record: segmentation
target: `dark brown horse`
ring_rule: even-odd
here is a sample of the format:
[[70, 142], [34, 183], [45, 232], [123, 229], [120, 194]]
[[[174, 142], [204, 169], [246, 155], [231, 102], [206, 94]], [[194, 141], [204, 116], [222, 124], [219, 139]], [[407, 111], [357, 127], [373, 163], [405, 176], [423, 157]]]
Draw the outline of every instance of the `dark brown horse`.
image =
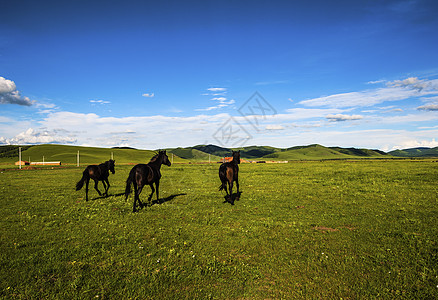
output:
[[[160, 168], [162, 164], [169, 166], [171, 166], [171, 162], [169, 160], [165, 150], [164, 151], [160, 151], [152, 158], [148, 164], [137, 164], [132, 168], [126, 181], [125, 198], [126, 201], [131, 191], [131, 183], [134, 187], [134, 195], [133, 212], [136, 212], [136, 202], [138, 202], [141, 209], [144, 205], [140, 200], [139, 196], [142, 190], [145, 185], [150, 185], [152, 192], [147, 199], [150, 203], [156, 187], [157, 202], [159, 199], [159, 183], [161, 176]], [[155, 189], [153, 184], [155, 183]]]
[[[219, 177], [222, 183], [219, 189], [221, 192], [224, 188], [227, 194], [226, 196], [233, 204], [232, 194], [233, 182], [236, 181], [237, 193], [237, 200], [240, 195], [239, 189], [238, 174], [239, 169], [238, 164], [240, 164], [240, 151], [233, 151], [232, 155], [233, 159], [229, 162], [222, 163], [219, 169]], [[229, 193], [227, 189], [227, 184], [228, 182]]]
[[88, 201], [88, 188], [90, 179], [93, 179], [95, 183], [94, 188], [98, 193], [100, 197], [102, 194], [98, 188], [98, 181], [102, 181], [105, 190], [103, 196], [108, 196], [108, 190], [110, 186], [108, 179], [110, 170], [115, 175], [114, 165], [115, 167], [115, 160], [110, 160], [98, 165], [91, 165], [87, 166], [83, 173], [81, 180], [76, 184], [76, 191], [80, 190], [83, 186], [84, 182], [86, 183], [86, 201]]

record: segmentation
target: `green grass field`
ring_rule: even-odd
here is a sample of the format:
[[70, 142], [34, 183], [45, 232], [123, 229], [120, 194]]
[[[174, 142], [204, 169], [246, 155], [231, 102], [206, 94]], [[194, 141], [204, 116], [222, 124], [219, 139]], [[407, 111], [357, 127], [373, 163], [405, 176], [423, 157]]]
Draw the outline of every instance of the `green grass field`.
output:
[[[132, 214], [132, 194], [127, 201], [121, 194], [131, 165], [116, 165], [116, 174], [110, 176], [110, 197], [100, 198], [94, 190], [90, 190], [90, 201], [84, 202], [85, 192], [73, 190], [84, 169], [75, 167], [29, 170], [7, 170], [0, 172], [1, 205], [0, 270], [0, 297], [6, 299], [275, 299], [436, 299], [438, 295], [438, 248], [437, 163], [430, 160], [412, 161], [396, 161], [365, 160], [353, 161], [298, 162], [286, 164], [241, 164], [240, 171], [241, 198], [233, 205], [224, 202], [224, 194], [219, 191], [218, 164], [162, 166], [161, 201]], [[141, 199], [145, 200], [150, 189], [145, 187]]]

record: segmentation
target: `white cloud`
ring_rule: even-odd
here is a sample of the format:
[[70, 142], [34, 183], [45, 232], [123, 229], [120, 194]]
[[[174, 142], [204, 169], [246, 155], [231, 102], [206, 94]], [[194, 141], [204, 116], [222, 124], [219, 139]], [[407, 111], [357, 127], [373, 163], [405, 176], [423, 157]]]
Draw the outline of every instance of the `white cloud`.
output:
[[208, 88], [207, 90], [211, 92], [224, 92], [228, 89], [224, 88], [214, 87], [212, 88]]
[[434, 111], [438, 111], [438, 104], [427, 104], [425, 105], [424, 105], [417, 107], [417, 110]]
[[216, 98], [212, 98], [211, 100], [216, 101], [223, 102], [227, 100], [227, 98], [223, 97], [214, 97]]
[[405, 149], [421, 147], [427, 147], [431, 148], [438, 147], [438, 140], [437, 142], [435, 138], [430, 139], [432, 140], [423, 140], [411, 139], [407, 139], [400, 143], [400, 144], [393, 147], [392, 150], [401, 149]]
[[153, 93], [143, 93], [142, 96], [148, 98], [152, 98], [156, 95]]
[[284, 114], [276, 116], [276, 118], [279, 117], [279, 118], [283, 117], [283, 118], [287, 117], [287, 119], [292, 120], [306, 119], [315, 118], [323, 118], [325, 115], [330, 114], [336, 114], [344, 112], [345, 110], [334, 108], [321, 109], [317, 108], [295, 108], [286, 110], [289, 114]]
[[90, 100], [90, 103], [106, 104], [108, 104], [112, 102], [101, 100]]
[[278, 125], [270, 124], [272, 125], [268, 125], [264, 128], [267, 130], [282, 130], [286, 129], [281, 125]]
[[58, 143], [65, 144], [74, 143], [77, 141], [75, 137], [65, 135], [65, 130], [54, 130], [50, 131], [46, 130], [41, 131], [37, 131], [32, 128], [30, 128], [25, 131], [20, 133], [14, 137], [9, 139], [2, 137], [0, 139], [0, 143], [5, 144], [16, 144], [20, 145], [27, 144], [39, 144]]
[[[213, 106], [203, 109], [196, 109], [196, 111], [209, 111], [218, 109], [227, 107], [235, 103], [235, 100], [232, 99], [228, 101], [225, 100], [227, 100], [226, 98], [222, 98], [222, 100], [220, 100], [218, 105]], [[214, 100], [216, 99], [212, 99], [210, 100]]]
[[[204, 115], [199, 115], [191, 117], [173, 117], [160, 115], [143, 117], [102, 117], [93, 113], [86, 114], [69, 112], [56, 112], [47, 115], [45, 119], [39, 123], [41, 126], [49, 131], [59, 128], [63, 128], [67, 132], [75, 136], [77, 140], [74, 144], [91, 146], [110, 147], [123, 145], [146, 149], [152, 149], [168, 147], [191, 146], [209, 141], [213, 144], [212, 135], [230, 116], [227, 114], [218, 114], [210, 116]], [[199, 131], [200, 127], [204, 131]]]
[[[229, 100], [224, 96], [226, 93], [226, 89], [224, 88], [208, 88], [210, 89], [206, 89], [210, 92], [215, 92], [213, 93], [205, 93], [201, 95], [208, 96], [212, 96], [214, 97], [209, 100], [218, 102], [218, 104], [206, 108], [196, 109], [194, 110], [199, 111], [210, 111], [219, 109], [227, 107], [235, 103], [234, 99]], [[219, 92], [221, 93], [216, 93]]]
[[387, 82], [384, 80], [377, 80], [375, 81], [370, 81], [366, 83], [368, 84], [377, 84]]
[[363, 119], [363, 116], [359, 115], [354, 115], [336, 114], [328, 114], [330, 115], [326, 115], [326, 119], [327, 119], [332, 122], [346, 121], [357, 120]]
[[438, 86], [438, 81], [434, 80], [420, 80], [416, 77], [412, 77], [402, 80], [397, 80], [390, 82], [387, 83], [387, 86], [392, 87], [399, 87], [415, 89], [420, 91], [424, 89], [434, 89], [436, 90]]
[[14, 82], [5, 78], [0, 76], [0, 104], [13, 104], [26, 106], [30, 106], [36, 102], [31, 100], [27, 97], [24, 97], [20, 95], [19, 91], [16, 90], [16, 86]]
[[0, 94], [9, 93], [10, 93], [16, 90], [16, 86], [14, 82], [10, 80], [3, 78], [5, 77], [0, 77]]
[[377, 124], [405, 124], [423, 122], [438, 121], [438, 114], [437, 114], [433, 112], [419, 112], [419, 113], [395, 116], [371, 116], [366, 118]]
[[398, 80], [386, 83], [386, 87], [354, 92], [343, 93], [320, 97], [301, 101], [299, 104], [312, 107], [325, 106], [337, 108], [348, 107], [358, 107], [371, 106], [388, 101], [395, 101], [407, 99], [414, 97], [419, 97], [438, 94], [438, 80], [418, 80], [418, 78], [408, 78], [404, 80]]

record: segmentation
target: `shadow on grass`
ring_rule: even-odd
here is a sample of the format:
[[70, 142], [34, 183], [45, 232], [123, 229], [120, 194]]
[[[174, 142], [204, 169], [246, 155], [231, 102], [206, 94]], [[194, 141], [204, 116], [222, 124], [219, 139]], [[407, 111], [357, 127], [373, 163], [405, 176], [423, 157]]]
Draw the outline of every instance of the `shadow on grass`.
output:
[[160, 205], [167, 202], [171, 201], [175, 198], [179, 196], [183, 196], [188, 194], [185, 193], [179, 193], [181, 194], [176, 194], [163, 198], [156, 200], [152, 200], [151, 202], [145, 201], [141, 201], [140, 203], [134, 212], [137, 212], [145, 207], [150, 207], [154, 205]]
[[237, 199], [237, 201], [240, 200], [240, 195], [241, 197], [242, 192], [238, 192], [240, 193], [234, 193], [230, 196], [232, 197], [225, 195], [227, 196], [224, 196], [225, 201], [222, 203], [231, 203], [229, 204], [234, 205], [234, 203]]
[[151, 204], [149, 205], [144, 205], [147, 206], [151, 206], [159, 204], [162, 204], [171, 201], [175, 198], [179, 196], [183, 196], [188, 194], [184, 193], [179, 193], [181, 194], [176, 194], [169, 196], [168, 197], [156, 200], [153, 200]]
[[125, 196], [125, 193], [120, 193], [116, 194], [113, 194], [103, 195], [89, 200], [96, 200], [108, 198], [113, 196], [116, 197]]

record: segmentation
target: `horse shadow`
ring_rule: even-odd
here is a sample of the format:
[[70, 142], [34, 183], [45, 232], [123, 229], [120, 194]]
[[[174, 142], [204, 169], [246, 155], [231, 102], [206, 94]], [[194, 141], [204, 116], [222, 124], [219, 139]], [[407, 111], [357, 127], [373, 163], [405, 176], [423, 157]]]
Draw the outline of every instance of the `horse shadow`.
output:
[[176, 194], [169, 196], [165, 198], [163, 198], [156, 200], [152, 200], [152, 202], [148, 205], [147, 204], [144, 206], [148, 206], [159, 205], [173, 200], [175, 198], [179, 196], [183, 196], [188, 194], [184, 193], [179, 193], [181, 194]]
[[224, 198], [225, 199], [223, 203], [231, 203], [229, 204], [234, 205], [234, 203], [237, 199], [237, 201], [240, 200], [240, 195], [241, 197], [242, 192], [237, 192], [239, 193], [233, 193], [231, 196], [225, 195]]
[[[167, 197], [156, 200], [152, 200], [151, 202], [147, 203], [143, 202], [143, 205], [139, 207], [141, 208], [146, 207], [150, 207], [154, 205], [158, 205], [171, 201], [175, 198], [181, 196], [188, 195], [185, 193], [180, 193], [178, 194], [174, 194]], [[104, 199], [112, 196], [117, 197], [125, 196], [125, 193], [119, 193], [117, 194], [112, 194], [104, 195], [97, 197], [91, 200], [93, 200]]]
[[124, 193], [120, 193], [116, 194], [112, 194], [102, 195], [92, 199], [90, 200], [94, 200], [105, 199], [110, 197], [114, 197], [112, 196], [117, 197], [123, 196], [126, 194]]

